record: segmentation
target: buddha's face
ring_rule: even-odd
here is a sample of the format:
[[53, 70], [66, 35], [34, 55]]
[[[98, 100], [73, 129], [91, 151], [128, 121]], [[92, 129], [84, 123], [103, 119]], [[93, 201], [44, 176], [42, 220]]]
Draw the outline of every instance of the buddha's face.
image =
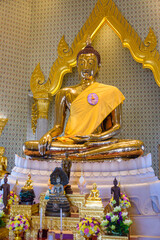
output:
[[93, 78], [98, 71], [98, 61], [96, 55], [92, 53], [87, 53], [89, 54], [81, 54], [78, 59], [78, 70], [79, 74], [83, 79], [88, 80]]
[[5, 185], [8, 181], [8, 179], [6, 177], [4, 180]]
[[58, 185], [59, 183], [60, 185], [61, 180], [60, 177], [57, 177], [56, 181]]
[[115, 187], [116, 186], [117, 186], [118, 183], [116, 179], [113, 181]]

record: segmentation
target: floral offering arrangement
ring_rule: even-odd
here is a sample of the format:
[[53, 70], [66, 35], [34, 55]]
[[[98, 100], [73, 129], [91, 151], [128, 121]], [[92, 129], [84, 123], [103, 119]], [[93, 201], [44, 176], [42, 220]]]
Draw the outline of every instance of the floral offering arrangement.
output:
[[120, 198], [120, 205], [122, 209], [126, 209], [130, 207], [131, 207], [131, 203], [130, 203], [129, 199], [125, 193], [120, 193], [121, 197]]
[[18, 201], [19, 199], [17, 195], [12, 191], [10, 191], [10, 197], [9, 195], [8, 205], [11, 205], [15, 203], [15, 201]]
[[[131, 207], [131, 203], [130, 203], [129, 199], [125, 193], [120, 193], [119, 205], [121, 208], [123, 210], [128, 208]], [[114, 207], [114, 205], [116, 202], [113, 198], [113, 196], [110, 200], [110, 202], [109, 202], [112, 207]]]
[[105, 233], [108, 234], [123, 236], [127, 236], [127, 235], [129, 232], [129, 227], [131, 226], [132, 222], [128, 217], [128, 212], [123, 212], [120, 206], [118, 206], [114, 208], [112, 212], [108, 213], [107, 214], [104, 218], [104, 219], [101, 224], [102, 227]]
[[0, 194], [0, 204], [3, 204], [3, 196], [4, 195]]
[[0, 210], [0, 227], [4, 227], [5, 225], [4, 221], [2, 219], [5, 215], [3, 211], [4, 210]]
[[99, 234], [100, 230], [100, 223], [96, 220], [94, 219], [96, 218], [82, 218], [79, 224], [77, 224], [77, 229], [79, 233], [83, 236], [85, 236], [89, 238], [90, 237], [94, 235], [95, 236], [97, 236]]
[[21, 231], [26, 231], [28, 230], [30, 226], [29, 222], [27, 218], [21, 215], [17, 215], [17, 216], [10, 218], [9, 223], [8, 221], [7, 227], [8, 229], [14, 231], [18, 231], [23, 232]]

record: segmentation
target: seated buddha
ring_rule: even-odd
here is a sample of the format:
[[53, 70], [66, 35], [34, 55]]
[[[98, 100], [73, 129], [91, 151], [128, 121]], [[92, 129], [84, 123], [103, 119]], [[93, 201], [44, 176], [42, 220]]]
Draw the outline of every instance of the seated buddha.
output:
[[21, 188], [26, 190], [30, 189], [33, 189], [33, 183], [32, 185], [33, 181], [31, 179], [31, 174], [28, 174], [28, 178], [25, 182], [25, 185]]
[[34, 201], [35, 195], [33, 188], [33, 182], [31, 178], [31, 174], [29, 172], [28, 177], [28, 179], [26, 181], [24, 185], [21, 189], [19, 196], [20, 196], [20, 200], [21, 204], [26, 205], [32, 205]]
[[99, 197], [99, 190], [97, 189], [97, 185], [95, 182], [93, 185], [93, 189], [92, 189], [88, 198], [90, 200], [98, 201], [102, 199], [100, 198]]
[[[120, 132], [122, 117], [121, 119], [122, 105], [125, 98], [121, 92], [116, 87], [96, 82], [96, 76], [98, 72], [100, 64], [100, 54], [89, 44], [77, 54], [77, 66], [80, 79], [80, 83], [74, 86], [63, 88], [57, 93], [55, 101], [55, 122], [54, 127], [50, 130], [38, 141], [29, 141], [24, 144], [24, 153], [31, 157], [38, 157], [42, 159], [46, 158], [59, 159], [64, 159], [66, 151], [68, 153], [71, 160], [100, 160], [104, 159], [129, 158], [137, 157], [143, 154], [144, 149], [143, 142], [139, 140], [129, 140], [114, 138]], [[65, 130], [64, 129], [67, 110], [71, 111], [69, 117]], [[60, 137], [63, 132], [64, 131], [64, 136]]]
[[93, 188], [90, 192], [90, 195], [89, 196], [86, 200], [85, 206], [88, 207], [92, 207], [94, 206], [99, 207], [103, 207], [102, 201], [100, 197], [99, 196], [99, 190], [97, 188], [97, 184], [95, 183], [93, 184]]
[[49, 199], [47, 203], [46, 208], [45, 215], [47, 216], [51, 216], [60, 217], [60, 209], [62, 209], [62, 216], [65, 217], [69, 217], [70, 215], [70, 205], [68, 200], [66, 196], [65, 195], [64, 186], [68, 184], [68, 178], [66, 174], [63, 170], [63, 169], [57, 167], [52, 173], [50, 176], [50, 180], [52, 185], [54, 185], [52, 189], [52, 190], [49, 191], [49, 195], [48, 193], [46, 194], [45, 199]]

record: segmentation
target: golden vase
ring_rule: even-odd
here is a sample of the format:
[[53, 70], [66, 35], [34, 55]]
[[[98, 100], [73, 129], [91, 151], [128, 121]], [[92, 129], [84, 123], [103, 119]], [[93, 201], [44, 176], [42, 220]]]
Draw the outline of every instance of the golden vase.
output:
[[84, 234], [84, 238], [87, 240], [92, 240], [92, 236], [88, 237], [85, 235]]
[[18, 230], [15, 230], [14, 232], [15, 236], [14, 240], [22, 240], [21, 234], [22, 232]]

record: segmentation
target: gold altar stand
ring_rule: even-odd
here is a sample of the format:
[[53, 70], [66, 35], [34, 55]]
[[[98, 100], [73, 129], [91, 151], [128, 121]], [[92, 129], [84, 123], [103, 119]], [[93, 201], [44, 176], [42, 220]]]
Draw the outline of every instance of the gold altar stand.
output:
[[[30, 230], [25, 233], [25, 239], [28, 240], [33, 239], [37, 239], [38, 230], [40, 229], [40, 212], [42, 207], [42, 229], [46, 229], [51, 230], [60, 231], [61, 221], [60, 222], [60, 217], [53, 217], [45, 216], [45, 212], [46, 206], [48, 200], [45, 199], [45, 193], [41, 193], [40, 198], [40, 202], [39, 204], [29, 205], [13, 205], [11, 206], [10, 217], [15, 216], [19, 214], [23, 214], [27, 217], [29, 221], [31, 226]], [[79, 240], [84, 239], [78, 233], [76, 229], [77, 223], [79, 223], [81, 217], [94, 217], [98, 220], [102, 220], [103, 218], [104, 212], [104, 208], [101, 209], [101, 211], [95, 211], [95, 208], [91, 208], [85, 207], [85, 195], [75, 194], [70, 194], [66, 196], [70, 202], [71, 208], [74, 207], [78, 210], [76, 214], [71, 214], [72, 216], [70, 217], [63, 217], [62, 223], [62, 227], [63, 231], [69, 231], [73, 232], [74, 240]], [[9, 239], [12, 240], [14, 236], [12, 231], [9, 231]], [[77, 216], [75, 218], [74, 215], [75, 215]]]
[[[34, 239], [35, 240], [37, 239], [38, 232], [40, 228], [40, 212], [42, 207], [42, 229], [57, 231], [60, 231], [61, 225], [61, 221], [60, 217], [55, 217], [45, 216], [45, 212], [46, 206], [48, 200], [45, 199], [45, 193], [41, 193], [40, 198], [40, 202], [39, 204], [29, 205], [21, 205], [17, 204], [11, 206], [10, 217], [15, 216], [19, 214], [25, 215], [28, 219], [30, 223], [31, 226], [29, 230], [25, 234], [25, 239], [28, 240]], [[80, 236], [76, 229], [76, 227], [80, 220], [80, 218], [87, 217], [94, 217], [98, 220], [101, 221], [103, 220], [104, 212], [104, 208], [102, 207], [91, 207], [85, 206], [85, 195], [75, 194], [68, 194], [70, 195], [66, 195], [70, 203], [71, 208], [75, 206], [77, 210], [76, 217], [71, 212], [71, 217], [63, 217], [62, 222], [62, 227], [63, 231], [67, 231], [72, 232], [74, 240], [83, 240], [85, 239], [81, 236]], [[97, 239], [100, 240], [106, 240], [110, 239], [121, 240], [125, 240], [129, 239], [126, 237], [116, 237], [103, 235], [100, 233]], [[9, 240], [13, 240], [14, 239], [14, 235], [12, 231], [9, 231]]]

